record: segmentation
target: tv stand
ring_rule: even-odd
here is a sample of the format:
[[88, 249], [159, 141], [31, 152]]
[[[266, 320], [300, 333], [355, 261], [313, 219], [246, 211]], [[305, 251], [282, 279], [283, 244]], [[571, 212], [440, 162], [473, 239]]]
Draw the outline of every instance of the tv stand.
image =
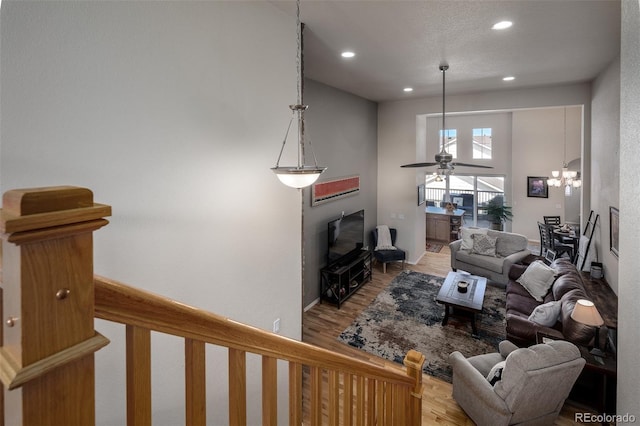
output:
[[349, 259], [343, 263], [341, 262], [324, 268], [320, 270], [321, 292], [321, 299], [330, 303], [336, 304], [339, 310], [341, 304], [352, 295], [367, 282], [371, 281], [372, 277], [372, 254], [369, 250], [364, 250], [356, 256]]

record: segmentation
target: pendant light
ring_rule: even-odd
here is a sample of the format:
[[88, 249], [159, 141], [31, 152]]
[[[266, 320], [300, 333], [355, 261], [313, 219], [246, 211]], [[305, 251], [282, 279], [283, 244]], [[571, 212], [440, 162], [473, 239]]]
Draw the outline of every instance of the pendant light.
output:
[[551, 172], [552, 178], [547, 180], [548, 187], [564, 187], [565, 196], [572, 196], [572, 188], [577, 188], [581, 186], [581, 181], [578, 177], [578, 171], [570, 171], [566, 162], [566, 107], [564, 109], [564, 143], [563, 166], [561, 171], [555, 170]]
[[[297, 50], [296, 62], [297, 66], [297, 104], [288, 106], [293, 113], [289, 122], [276, 164], [272, 169], [282, 183], [290, 187], [297, 188], [303, 188], [313, 184], [326, 169], [325, 167], [319, 167], [310, 140], [309, 147], [313, 156], [314, 162], [313, 166], [306, 165], [305, 158], [305, 150], [304, 113], [309, 106], [302, 104], [302, 80], [301, 71], [302, 49], [302, 28], [300, 18], [300, 0], [296, 0], [296, 7]], [[297, 166], [280, 166], [280, 162], [286, 143], [291, 126], [295, 117], [297, 119], [298, 127], [298, 141]]]

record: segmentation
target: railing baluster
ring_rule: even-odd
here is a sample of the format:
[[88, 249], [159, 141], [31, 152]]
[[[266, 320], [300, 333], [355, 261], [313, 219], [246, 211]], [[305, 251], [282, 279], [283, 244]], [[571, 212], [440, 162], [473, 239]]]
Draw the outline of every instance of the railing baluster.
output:
[[367, 396], [366, 400], [367, 404], [367, 425], [375, 425], [376, 411], [375, 412], [376, 403], [375, 399], [376, 389], [376, 380], [371, 378], [367, 378]]
[[356, 378], [356, 420], [355, 424], [359, 426], [363, 426], [365, 423], [365, 380], [363, 376], [358, 375]]
[[329, 426], [338, 426], [339, 422], [340, 407], [339, 406], [339, 373], [335, 370], [330, 370], [328, 374], [328, 406]]
[[200, 426], [206, 424], [206, 367], [205, 346], [204, 342], [186, 338], [185, 342], [185, 398], [186, 424], [192, 426]]
[[277, 359], [269, 356], [262, 356], [262, 422], [263, 426], [273, 426], [277, 425]]
[[344, 373], [343, 376], [343, 425], [351, 425], [353, 421], [353, 409], [352, 411], [353, 403], [353, 375], [349, 373]]
[[229, 421], [231, 425], [235, 425], [242, 426], [246, 425], [246, 351], [229, 348], [228, 352], [229, 360], [229, 369], [228, 373], [229, 377]]
[[375, 401], [376, 399], [376, 416], [378, 424], [382, 425], [384, 421], [385, 417], [385, 401], [384, 397], [385, 393], [385, 383], [381, 381], [377, 381], [376, 392]]
[[127, 424], [130, 426], [140, 426], [151, 425], [151, 341], [150, 330], [141, 327], [126, 325], [126, 332], [127, 396]]
[[310, 389], [311, 393], [310, 400], [310, 422], [311, 426], [321, 425], [322, 421], [322, 372], [319, 367], [311, 366], [310, 369]]
[[302, 365], [291, 361], [289, 364], [289, 426], [300, 426], [302, 423], [302, 403], [303, 399], [302, 388]]

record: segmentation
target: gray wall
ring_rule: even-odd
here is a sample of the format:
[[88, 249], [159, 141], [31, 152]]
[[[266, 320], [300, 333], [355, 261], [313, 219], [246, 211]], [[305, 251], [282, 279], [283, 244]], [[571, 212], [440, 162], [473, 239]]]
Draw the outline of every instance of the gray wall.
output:
[[[281, 334], [301, 339], [301, 193], [281, 184], [272, 172], [290, 114], [289, 106], [296, 98], [296, 65], [295, 18], [264, 2], [4, 2], [1, 11], [1, 101], [2, 117], [0, 163], [2, 189], [68, 184], [92, 188], [96, 201], [114, 206], [109, 225], [95, 233], [95, 272], [270, 331], [275, 318], [281, 318]], [[153, 356], [153, 425], [184, 424], [184, 352], [182, 340], [152, 335]], [[96, 320], [96, 328], [112, 342], [96, 354], [97, 425], [125, 424], [124, 327]], [[226, 352], [209, 349], [207, 369], [209, 421], [220, 426], [228, 423], [226, 404]], [[255, 401], [260, 396], [259, 358], [248, 358], [248, 400]], [[249, 424], [260, 424], [260, 405], [249, 404]], [[287, 372], [279, 372], [279, 389], [287, 390]], [[280, 397], [280, 413], [288, 413], [286, 398]]]
[[304, 273], [303, 306], [307, 307], [320, 297], [319, 269], [326, 265], [327, 237], [327, 222], [340, 217], [341, 213], [348, 214], [365, 209], [365, 244], [369, 238], [369, 233], [377, 224], [376, 208], [377, 204], [377, 104], [312, 80], [305, 79], [304, 100], [309, 106], [306, 116], [306, 126], [319, 162], [328, 167], [318, 181], [353, 175], [360, 175], [360, 189], [359, 194], [311, 207], [311, 189], [304, 189], [303, 205]]
[[620, 233], [619, 293], [619, 338], [617, 410], [620, 414], [631, 413], [640, 419], [640, 398], [638, 392], [638, 383], [640, 383], [640, 362], [638, 356], [640, 352], [640, 311], [637, 304], [640, 299], [640, 263], [637, 258], [640, 251], [640, 222], [637, 215], [640, 202], [640, 187], [638, 183], [638, 170], [640, 163], [640, 102], [640, 75], [638, 71], [640, 67], [640, 0], [622, 0], [622, 11], [621, 76], [620, 129], [620, 201], [620, 227], [625, 231]]

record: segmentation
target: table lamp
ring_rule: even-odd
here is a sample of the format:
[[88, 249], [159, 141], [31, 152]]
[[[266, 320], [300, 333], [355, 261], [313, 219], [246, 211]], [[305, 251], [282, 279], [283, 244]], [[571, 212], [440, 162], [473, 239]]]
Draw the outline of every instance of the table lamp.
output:
[[577, 322], [587, 325], [596, 327], [595, 333], [594, 346], [590, 353], [596, 356], [604, 357], [606, 354], [599, 349], [599, 328], [604, 324], [604, 320], [599, 313], [593, 302], [583, 299], [579, 299], [576, 304], [570, 317]]

